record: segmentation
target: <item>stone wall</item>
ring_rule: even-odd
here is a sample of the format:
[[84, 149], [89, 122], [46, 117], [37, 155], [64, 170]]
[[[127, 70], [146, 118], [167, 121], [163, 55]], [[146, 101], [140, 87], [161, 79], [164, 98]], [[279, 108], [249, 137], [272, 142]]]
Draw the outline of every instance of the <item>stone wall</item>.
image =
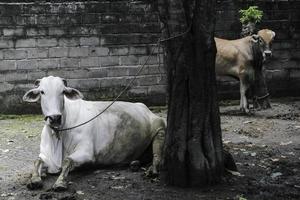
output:
[[[134, 1], [124, 0], [109, 1], [105, 0], [91, 1], [50, 0], [46, 1], [22, 0], [0, 1], [0, 113], [31, 113], [39, 110], [37, 104], [26, 104], [22, 102], [22, 95], [32, 87], [35, 80], [44, 76], [53, 75], [64, 77], [68, 80], [70, 86], [77, 88], [84, 93], [87, 100], [111, 99], [117, 95], [134, 76], [140, 65], [145, 63], [146, 59], [154, 50], [154, 54], [150, 58], [145, 69], [130, 88], [121, 98], [122, 100], [141, 101], [149, 105], [163, 105], [165, 101], [165, 88], [166, 79], [161, 59], [156, 48], [156, 43], [160, 35], [159, 22], [155, 1], [147, 0]], [[273, 46], [274, 52], [274, 59], [266, 65], [268, 82], [272, 96], [279, 95], [300, 95], [300, 43], [299, 18], [300, 1], [260, 1], [218, 0], [217, 15], [216, 36], [231, 39], [238, 38], [241, 27], [238, 18], [238, 10], [254, 4], [258, 5], [265, 13], [261, 28], [266, 27], [275, 31], [277, 35]], [[238, 97], [238, 82], [229, 78], [219, 80], [219, 88], [221, 97]]]
[[159, 34], [158, 18], [151, 1], [65, 1], [18, 1], [0, 2], [0, 104], [1, 112], [31, 112], [33, 106], [28, 104], [24, 106], [21, 99], [25, 91], [33, 87], [33, 82], [39, 78], [50, 75], [60, 76], [66, 78], [71, 86], [79, 89], [85, 95], [85, 99], [93, 100], [100, 99], [113, 99], [134, 76], [140, 65], [144, 63], [150, 52], [154, 51], [154, 55], [150, 57], [146, 67], [134, 83], [134, 85], [120, 98], [133, 101], [143, 101], [149, 104], [161, 104], [165, 102], [165, 75], [161, 75], [162, 67], [158, 65], [159, 60], [155, 43]]

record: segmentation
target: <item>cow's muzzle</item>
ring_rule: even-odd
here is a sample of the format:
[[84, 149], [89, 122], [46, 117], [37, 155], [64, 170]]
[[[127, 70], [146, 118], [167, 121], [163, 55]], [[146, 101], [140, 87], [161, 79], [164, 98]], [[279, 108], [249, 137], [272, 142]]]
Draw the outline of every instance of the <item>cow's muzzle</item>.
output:
[[49, 120], [48, 121], [50, 125], [51, 126], [56, 128], [60, 126], [62, 122], [62, 116], [60, 115], [49, 115], [51, 116], [46, 116], [45, 119], [45, 121]]
[[272, 57], [272, 51], [268, 50], [266, 50], [267, 51], [264, 51], [265, 56], [266, 54], [266, 58], [268, 58]]

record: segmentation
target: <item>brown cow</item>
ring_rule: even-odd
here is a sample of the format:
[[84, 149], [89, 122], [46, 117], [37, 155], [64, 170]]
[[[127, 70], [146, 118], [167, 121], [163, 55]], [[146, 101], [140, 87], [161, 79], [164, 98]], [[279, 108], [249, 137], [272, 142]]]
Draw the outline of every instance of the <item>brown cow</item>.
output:
[[231, 76], [240, 80], [240, 106], [241, 110], [245, 112], [249, 112], [248, 104], [246, 96], [246, 92], [255, 79], [255, 70], [260, 70], [262, 74], [262, 63], [266, 58], [272, 56], [271, 45], [276, 33], [268, 29], [264, 29], [259, 31], [257, 35], [248, 36], [240, 39], [234, 40], [230, 40], [215, 38], [217, 48], [216, 63], [216, 74], [222, 76]]

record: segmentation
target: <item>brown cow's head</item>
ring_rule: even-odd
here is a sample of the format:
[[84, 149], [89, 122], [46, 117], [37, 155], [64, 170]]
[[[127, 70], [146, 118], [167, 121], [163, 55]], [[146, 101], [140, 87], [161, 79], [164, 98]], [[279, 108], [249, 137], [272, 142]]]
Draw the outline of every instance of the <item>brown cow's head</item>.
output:
[[265, 55], [267, 59], [268, 58], [272, 56], [272, 52], [271, 48], [272, 44], [273, 41], [275, 36], [275, 32], [271, 30], [267, 29], [263, 29], [259, 31], [258, 30], [258, 34], [265, 44], [264, 47], [264, 57]]

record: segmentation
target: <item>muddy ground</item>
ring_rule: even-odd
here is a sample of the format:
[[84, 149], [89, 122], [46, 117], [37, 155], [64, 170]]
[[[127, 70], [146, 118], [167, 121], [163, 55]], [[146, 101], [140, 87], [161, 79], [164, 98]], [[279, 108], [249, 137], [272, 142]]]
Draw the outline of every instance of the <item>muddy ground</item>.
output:
[[[236, 162], [240, 174], [232, 175], [228, 173], [219, 185], [200, 189], [183, 189], [165, 186], [155, 179], [150, 180], [143, 177], [143, 169], [137, 172], [132, 172], [126, 167], [121, 168], [91, 169], [86, 168], [71, 173], [69, 177], [69, 190], [65, 192], [54, 192], [50, 190], [57, 176], [48, 176], [45, 180], [44, 188], [36, 191], [28, 191], [25, 184], [30, 176], [33, 160], [38, 156], [39, 148], [40, 133], [43, 123], [41, 116], [0, 116], [0, 199], [10, 200], [35, 199], [84, 199], [89, 200], [104, 199], [111, 200], [118, 199], [155, 200], [164, 199], [168, 200], [219, 199], [237, 199], [241, 200], [250, 199], [268, 200], [281, 199], [300, 199], [300, 99], [276, 99], [272, 101], [272, 109], [263, 111], [257, 111], [252, 115], [242, 115], [238, 110], [237, 102], [223, 102], [221, 108], [221, 116], [224, 145], [229, 148]], [[158, 114], [165, 116], [165, 109], [154, 109]]]

